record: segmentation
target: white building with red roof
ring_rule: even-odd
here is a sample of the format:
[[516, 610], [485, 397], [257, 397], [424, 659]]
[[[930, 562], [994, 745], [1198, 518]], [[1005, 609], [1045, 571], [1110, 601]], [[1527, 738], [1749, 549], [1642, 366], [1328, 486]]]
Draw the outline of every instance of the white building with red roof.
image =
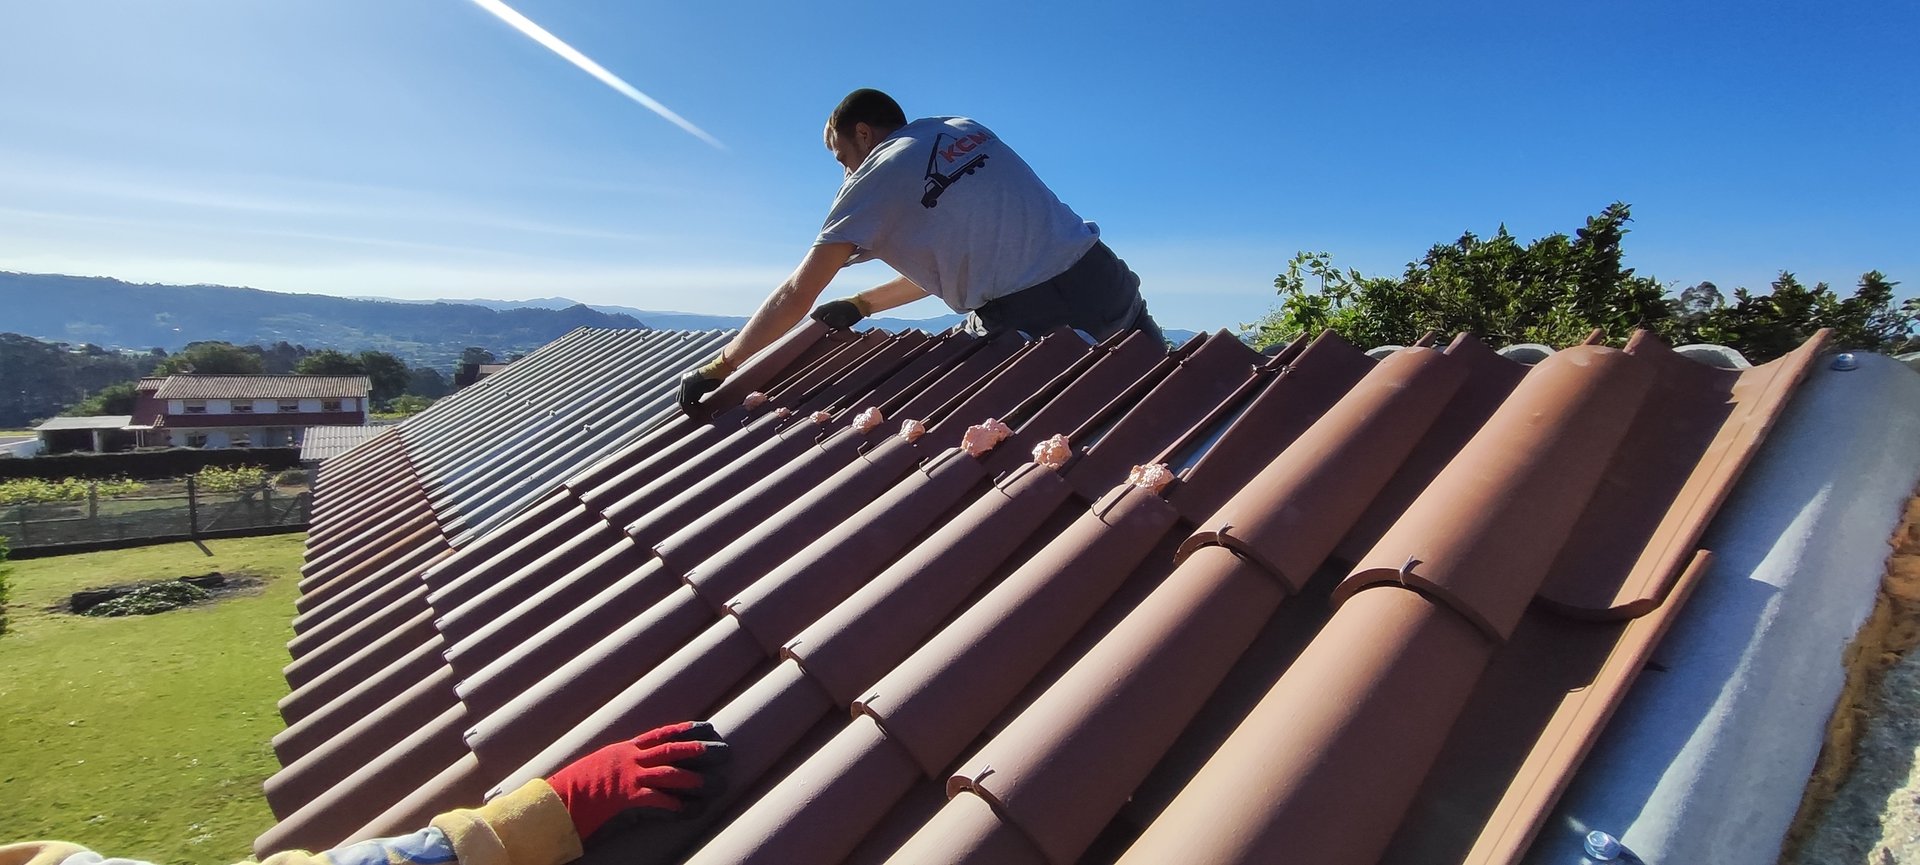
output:
[[363, 375], [180, 375], [144, 379], [137, 384], [132, 429], [138, 431], [143, 445], [216, 448], [239, 447], [293, 447], [302, 444], [307, 427], [366, 424], [371, 381]]

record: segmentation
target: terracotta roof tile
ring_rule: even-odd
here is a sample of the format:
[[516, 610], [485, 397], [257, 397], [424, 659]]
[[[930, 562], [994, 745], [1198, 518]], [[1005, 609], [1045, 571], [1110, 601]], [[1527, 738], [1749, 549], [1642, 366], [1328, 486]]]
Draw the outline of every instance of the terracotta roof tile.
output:
[[[259, 839], [260, 851], [401, 831], [642, 727], [707, 714], [733, 745], [729, 793], [704, 817], [613, 837], [587, 858], [607, 862], [1049, 861], [1253, 861], [1514, 860], [1700, 573], [1696, 539], [1819, 345], [1766, 368], [1715, 370], [1637, 337], [1624, 352], [1596, 346], [1504, 357], [1469, 337], [1369, 355], [1326, 335], [1262, 357], [1226, 333], [1202, 336], [1169, 355], [1143, 337], [1088, 344], [1065, 331], [1037, 341], [833, 331], [808, 323], [747, 364], [689, 418], [667, 407], [673, 376], [727, 335], [578, 331], [332, 462], [322, 473], [285, 710], [291, 725], [274, 743], [286, 768], [267, 785], [280, 825]], [[979, 457], [958, 449], [965, 428], [999, 418], [1012, 435]], [[1123, 483], [1135, 465], [1167, 463], [1175, 481], [1157, 492]], [[1033, 464], [1033, 446], [1060, 433], [1073, 452], [1058, 470]], [[871, 407], [887, 419], [875, 429], [852, 426]], [[901, 420], [926, 422], [917, 441], [901, 437]]]

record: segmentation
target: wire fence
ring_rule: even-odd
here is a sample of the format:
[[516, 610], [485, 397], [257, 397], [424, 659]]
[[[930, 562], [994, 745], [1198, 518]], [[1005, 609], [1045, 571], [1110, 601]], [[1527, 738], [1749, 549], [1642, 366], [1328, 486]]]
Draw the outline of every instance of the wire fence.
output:
[[16, 555], [81, 546], [113, 546], [186, 540], [229, 534], [304, 530], [309, 523], [312, 497], [306, 486], [277, 485], [271, 478], [236, 489], [210, 490], [190, 477], [178, 481], [144, 484], [136, 494], [114, 494], [112, 483], [89, 483], [84, 500], [0, 504], [0, 536], [5, 536]]

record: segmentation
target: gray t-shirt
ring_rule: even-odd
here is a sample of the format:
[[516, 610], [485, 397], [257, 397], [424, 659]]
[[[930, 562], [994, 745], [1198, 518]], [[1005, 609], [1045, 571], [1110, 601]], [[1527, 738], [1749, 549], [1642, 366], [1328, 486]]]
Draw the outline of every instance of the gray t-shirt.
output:
[[1080, 218], [1045, 186], [1024, 161], [985, 127], [967, 118], [939, 117], [914, 120], [880, 143], [841, 188], [816, 243], [847, 242], [858, 247], [853, 261], [880, 259], [958, 312], [975, 310], [988, 301], [1038, 284], [1067, 270], [1098, 241], [1098, 227]]

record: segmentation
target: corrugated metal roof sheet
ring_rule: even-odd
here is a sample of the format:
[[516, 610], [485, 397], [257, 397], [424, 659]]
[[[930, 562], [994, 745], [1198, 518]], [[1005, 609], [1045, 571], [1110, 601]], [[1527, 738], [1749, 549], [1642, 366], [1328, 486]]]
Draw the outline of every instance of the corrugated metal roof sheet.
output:
[[168, 377], [153, 395], [158, 399], [293, 399], [318, 398], [363, 398], [372, 390], [367, 376], [297, 375], [194, 375], [180, 374]]
[[370, 439], [381, 434], [385, 430], [385, 425], [327, 425], [307, 427], [302, 440], [300, 459], [304, 461], [323, 461], [342, 454]]
[[45, 432], [67, 430], [118, 430], [126, 427], [132, 423], [132, 416], [93, 416], [55, 417], [35, 426], [34, 430]]
[[[674, 719], [708, 716], [733, 746], [728, 798], [699, 819], [649, 827], [595, 848], [587, 858], [611, 862], [1066, 861], [1514, 861], [1703, 568], [1698, 537], [1819, 349], [1819, 341], [1761, 368], [1715, 369], [1638, 334], [1626, 347], [1498, 353], [1468, 337], [1370, 356], [1327, 335], [1263, 358], [1223, 332], [1170, 353], [1138, 336], [1089, 346], [1068, 331], [1027, 344], [954, 335], [835, 333], [809, 323], [752, 362], [690, 418], [665, 407], [673, 375], [706, 353], [699, 336], [653, 346], [604, 332], [578, 331], [324, 469], [279, 758], [266, 792], [280, 823], [257, 842], [261, 852], [415, 828], [434, 812], [550, 771], [607, 740]], [[661, 364], [651, 413], [606, 390], [607, 354], [626, 350]], [[1055, 468], [1028, 458], [1053, 435], [1066, 435], [1074, 454]], [[619, 444], [586, 461], [567, 446], [589, 432]], [[468, 531], [447, 550], [434, 515]]]

